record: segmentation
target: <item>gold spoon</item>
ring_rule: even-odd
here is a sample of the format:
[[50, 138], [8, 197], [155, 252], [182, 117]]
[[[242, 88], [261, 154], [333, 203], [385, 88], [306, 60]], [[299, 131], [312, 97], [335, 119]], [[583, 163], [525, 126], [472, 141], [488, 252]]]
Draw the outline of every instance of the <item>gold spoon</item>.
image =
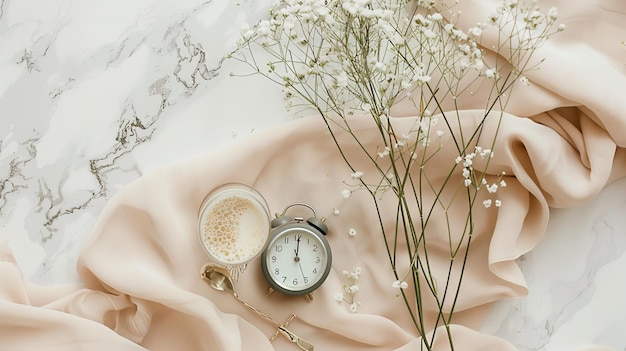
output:
[[222, 267], [213, 265], [209, 263], [202, 268], [201, 274], [203, 279], [214, 289], [220, 291], [229, 292], [241, 303], [261, 317], [275, 325], [280, 333], [292, 342], [296, 343], [302, 350], [310, 351], [314, 351], [314, 346], [296, 335], [270, 317], [249, 304], [240, 298], [234, 289], [233, 283], [230, 277], [228, 270]]

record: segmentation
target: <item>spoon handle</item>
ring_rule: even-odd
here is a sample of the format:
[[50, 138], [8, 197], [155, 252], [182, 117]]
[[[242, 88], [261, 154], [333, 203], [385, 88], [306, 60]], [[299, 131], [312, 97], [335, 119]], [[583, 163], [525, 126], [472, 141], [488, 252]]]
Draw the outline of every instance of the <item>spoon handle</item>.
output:
[[265, 319], [273, 324], [278, 327], [281, 326], [280, 324], [270, 317], [245, 301], [239, 297], [237, 293], [233, 292], [233, 296], [241, 303], [261, 317]]
[[261, 317], [265, 319], [273, 324], [278, 327], [278, 331], [289, 340], [297, 344], [302, 350], [309, 351], [314, 351], [314, 346], [287, 329], [287, 328], [280, 324], [270, 317], [245, 301], [239, 297], [237, 293], [233, 292], [233, 296], [241, 303]]

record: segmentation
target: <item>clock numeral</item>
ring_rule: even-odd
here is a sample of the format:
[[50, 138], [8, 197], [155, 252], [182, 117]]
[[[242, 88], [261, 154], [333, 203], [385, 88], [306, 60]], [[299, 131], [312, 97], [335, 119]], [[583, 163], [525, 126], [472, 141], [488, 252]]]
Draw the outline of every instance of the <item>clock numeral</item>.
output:
[[279, 270], [277, 267], [274, 271], [275, 276], [276, 275], [279, 275]]
[[292, 283], [294, 284], [292, 285], [297, 285], [298, 283], [298, 281], [296, 277], [295, 279], [293, 279]]
[[288, 244], [289, 240], [289, 237], [285, 236], [284, 240], [284, 244]]
[[321, 261], [320, 257], [316, 257], [315, 262], [316, 263], [320, 263]]
[[305, 275], [304, 280], [304, 282], [305, 284], [309, 282], [308, 276], [307, 278]]
[[277, 259], [276, 256], [271, 256], [271, 262], [274, 263], [278, 260]]
[[284, 283], [286, 281], [287, 277], [286, 276], [282, 276], [282, 282]]
[[315, 274], [319, 273], [318, 272], [317, 268], [314, 268], [312, 273]]
[[275, 251], [278, 252], [282, 252], [283, 248], [282, 245], [278, 245], [278, 243], [275, 248]]
[[311, 251], [317, 252], [318, 250], [318, 246], [317, 245], [313, 245], [313, 250]]

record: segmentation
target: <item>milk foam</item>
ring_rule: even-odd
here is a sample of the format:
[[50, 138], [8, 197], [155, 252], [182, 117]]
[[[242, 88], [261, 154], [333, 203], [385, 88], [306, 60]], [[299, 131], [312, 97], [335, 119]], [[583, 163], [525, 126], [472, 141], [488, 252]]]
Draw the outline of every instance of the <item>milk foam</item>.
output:
[[234, 195], [224, 197], [212, 204], [204, 212], [201, 220], [202, 236], [202, 241], [206, 249], [215, 259], [227, 264], [240, 264], [248, 261], [260, 253], [264, 246], [268, 236], [269, 220], [263, 208], [254, 201], [244, 197]]

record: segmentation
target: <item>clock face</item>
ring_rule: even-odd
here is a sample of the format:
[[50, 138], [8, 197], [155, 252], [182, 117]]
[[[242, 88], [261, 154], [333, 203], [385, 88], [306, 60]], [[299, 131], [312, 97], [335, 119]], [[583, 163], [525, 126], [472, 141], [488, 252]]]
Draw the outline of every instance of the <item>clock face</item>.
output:
[[331, 257], [329, 247], [325, 238], [308, 228], [297, 225], [287, 225], [284, 229], [280, 229], [272, 238], [262, 258], [262, 264], [265, 276], [274, 288], [285, 293], [295, 295], [308, 293], [319, 287], [329, 273], [331, 262]]

